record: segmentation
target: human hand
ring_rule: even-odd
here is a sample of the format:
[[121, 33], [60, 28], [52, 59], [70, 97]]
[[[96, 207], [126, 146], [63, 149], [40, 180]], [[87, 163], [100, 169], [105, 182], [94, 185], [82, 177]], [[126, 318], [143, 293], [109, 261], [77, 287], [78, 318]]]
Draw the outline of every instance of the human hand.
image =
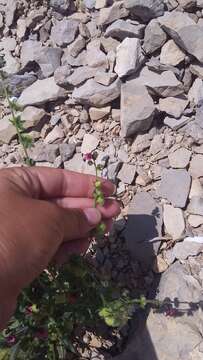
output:
[[[82, 252], [87, 249], [90, 232], [102, 221], [109, 227], [113, 217], [119, 214], [120, 210], [118, 203], [114, 200], [107, 199], [103, 207], [94, 208], [93, 196], [95, 177], [58, 169], [36, 168], [13, 168], [0, 171], [0, 291], [0, 327], [5, 325], [15, 308], [17, 297], [22, 289], [26, 286], [44, 270], [51, 261], [62, 262], [67, 261], [69, 254], [75, 252]], [[114, 189], [113, 184], [106, 180], [102, 179], [102, 189], [106, 197], [112, 196]]]

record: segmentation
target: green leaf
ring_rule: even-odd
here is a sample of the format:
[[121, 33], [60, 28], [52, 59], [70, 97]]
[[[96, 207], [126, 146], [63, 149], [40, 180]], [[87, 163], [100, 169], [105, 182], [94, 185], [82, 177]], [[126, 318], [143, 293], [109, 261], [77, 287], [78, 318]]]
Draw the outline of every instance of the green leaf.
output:
[[33, 140], [31, 136], [23, 134], [21, 134], [21, 137], [22, 143], [26, 149], [31, 148], [33, 145]]

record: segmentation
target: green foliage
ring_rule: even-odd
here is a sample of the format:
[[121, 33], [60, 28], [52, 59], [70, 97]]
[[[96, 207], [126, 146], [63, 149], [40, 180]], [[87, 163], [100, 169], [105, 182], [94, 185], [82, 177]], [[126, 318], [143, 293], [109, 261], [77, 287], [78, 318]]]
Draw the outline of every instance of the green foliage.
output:
[[74, 332], [79, 326], [87, 328], [93, 326], [103, 319], [108, 326], [119, 327], [125, 324], [129, 318], [129, 308], [132, 307], [132, 302], [126, 296], [120, 300], [112, 300], [112, 287], [101, 282], [96, 273], [82, 257], [78, 256], [73, 256], [68, 264], [64, 265], [58, 272], [53, 266], [42, 273], [40, 277], [36, 280], [26, 289], [22, 293], [19, 299], [15, 317], [11, 320], [7, 330], [2, 333], [0, 340], [1, 348], [10, 350], [4, 350], [5, 354], [9, 351], [15, 349], [15, 353], [13, 359], [19, 360], [26, 359], [30, 360], [53, 359], [67, 359], [67, 353], [76, 351], [74, 345], [77, 345], [77, 340], [74, 336]]

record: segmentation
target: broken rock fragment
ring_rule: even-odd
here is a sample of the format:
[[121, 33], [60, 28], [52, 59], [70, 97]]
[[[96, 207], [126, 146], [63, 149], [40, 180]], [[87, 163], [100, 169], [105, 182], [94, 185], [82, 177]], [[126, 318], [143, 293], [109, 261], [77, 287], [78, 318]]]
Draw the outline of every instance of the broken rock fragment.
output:
[[152, 19], [160, 16], [163, 15], [164, 11], [164, 4], [163, 0], [126, 0], [125, 2], [125, 6], [130, 12], [131, 13], [137, 17], [139, 17], [142, 21], [146, 22]]
[[152, 123], [154, 115], [155, 109], [154, 103], [145, 86], [136, 84], [136, 80], [131, 80], [123, 84], [121, 88], [121, 133], [123, 137], [128, 137], [144, 131], [148, 130]]
[[140, 67], [144, 59], [142, 52], [140, 40], [135, 38], [127, 38], [118, 46], [117, 50], [116, 61], [115, 71], [118, 75], [120, 77], [126, 76], [131, 74], [137, 71]]

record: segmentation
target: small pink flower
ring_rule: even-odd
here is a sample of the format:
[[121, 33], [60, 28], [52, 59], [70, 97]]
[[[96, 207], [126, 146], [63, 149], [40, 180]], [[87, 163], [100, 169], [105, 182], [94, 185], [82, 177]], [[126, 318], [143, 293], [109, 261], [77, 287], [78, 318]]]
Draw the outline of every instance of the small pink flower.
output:
[[164, 314], [166, 315], [164, 316], [170, 317], [174, 317], [176, 314], [176, 309], [172, 308], [167, 310], [166, 310]]
[[26, 308], [26, 313], [27, 315], [31, 315], [33, 313], [32, 306], [32, 305]]
[[7, 337], [6, 340], [8, 345], [14, 345], [16, 342], [16, 337], [12, 335], [11, 335]]
[[39, 339], [44, 340], [42, 339], [47, 339], [48, 335], [48, 331], [45, 329], [40, 329], [36, 332], [35, 337], [37, 337]]
[[93, 159], [92, 154], [93, 153], [87, 153], [83, 155], [83, 160], [86, 161], [91, 161]]

